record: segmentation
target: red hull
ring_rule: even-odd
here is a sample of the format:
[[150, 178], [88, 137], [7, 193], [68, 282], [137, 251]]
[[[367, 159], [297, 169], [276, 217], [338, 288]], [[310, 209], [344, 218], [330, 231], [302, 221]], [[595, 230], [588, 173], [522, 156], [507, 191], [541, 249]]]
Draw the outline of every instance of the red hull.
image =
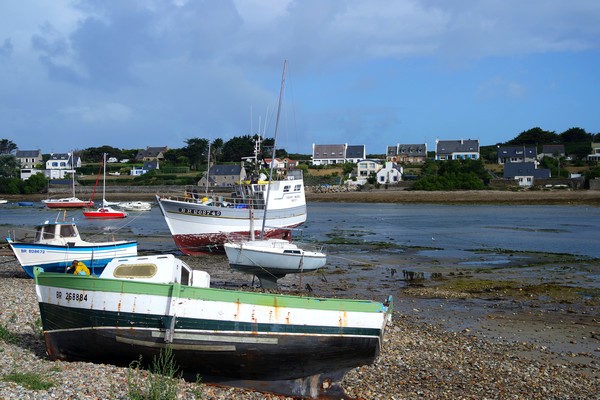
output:
[[[237, 232], [227, 234], [223, 233], [203, 234], [173, 235], [173, 239], [176, 245], [182, 253], [186, 255], [197, 256], [212, 253], [224, 253], [223, 244], [232, 236], [249, 236], [249, 232]], [[292, 233], [291, 228], [277, 229], [271, 230], [265, 233], [265, 238], [273, 238], [291, 240]]]
[[83, 214], [86, 218], [99, 219], [109, 219], [124, 218], [128, 215], [124, 212], [111, 210], [99, 209], [94, 211], [84, 211]]

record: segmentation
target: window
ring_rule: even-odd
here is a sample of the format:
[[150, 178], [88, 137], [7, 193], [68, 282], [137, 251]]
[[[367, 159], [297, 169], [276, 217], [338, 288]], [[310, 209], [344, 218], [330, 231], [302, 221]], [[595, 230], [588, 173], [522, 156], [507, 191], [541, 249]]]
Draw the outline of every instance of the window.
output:
[[157, 265], [150, 263], [145, 263], [141, 264], [129, 264], [121, 265], [117, 266], [113, 273], [114, 277], [119, 278], [151, 278], [156, 275], [157, 269]]
[[291, 192], [290, 191], [290, 185], [285, 185], [283, 191], [285, 193]]

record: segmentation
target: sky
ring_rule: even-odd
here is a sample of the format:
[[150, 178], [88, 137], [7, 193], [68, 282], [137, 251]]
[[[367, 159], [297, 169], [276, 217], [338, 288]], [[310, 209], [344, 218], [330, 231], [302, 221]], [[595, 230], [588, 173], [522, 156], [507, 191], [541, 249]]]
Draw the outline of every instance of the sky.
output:
[[[160, 146], [183, 148], [189, 138], [224, 139], [259, 133], [271, 139], [277, 134], [277, 146], [291, 153], [312, 154], [312, 144], [366, 145], [366, 154], [384, 154], [388, 145], [427, 143], [429, 150], [435, 150], [435, 140], [479, 139], [481, 145], [492, 145], [510, 140], [522, 132], [535, 127], [559, 133], [576, 126], [590, 133], [600, 133], [600, 0], [582, 0], [150, 0], [138, 1], [4, 0], [0, 2], [0, 139], [12, 140], [20, 150], [40, 150], [44, 153], [60, 153], [107, 145], [122, 149], [141, 149]], [[276, 124], [280, 91], [283, 86], [280, 122]]]

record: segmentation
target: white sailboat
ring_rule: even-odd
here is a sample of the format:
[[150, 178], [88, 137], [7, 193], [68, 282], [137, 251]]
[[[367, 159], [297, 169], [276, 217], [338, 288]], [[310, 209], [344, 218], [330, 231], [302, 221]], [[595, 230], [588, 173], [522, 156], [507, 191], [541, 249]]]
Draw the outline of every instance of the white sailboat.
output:
[[[264, 212], [260, 239], [255, 239], [253, 222], [254, 218], [252, 209], [250, 209], [250, 227], [249, 232], [251, 237], [247, 240], [230, 240], [223, 245], [231, 268], [258, 276], [262, 287], [267, 289], [277, 287], [277, 280], [291, 273], [300, 273], [317, 270], [326, 264], [326, 254], [319, 248], [309, 250], [301, 247], [284, 239], [270, 238], [264, 238], [267, 212]], [[278, 130], [282, 97], [285, 79], [286, 61], [284, 64], [279, 101], [270, 171], [269, 182], [272, 182]], [[268, 192], [266, 198], [268, 203], [269, 196]], [[265, 204], [266, 211], [269, 204]]]

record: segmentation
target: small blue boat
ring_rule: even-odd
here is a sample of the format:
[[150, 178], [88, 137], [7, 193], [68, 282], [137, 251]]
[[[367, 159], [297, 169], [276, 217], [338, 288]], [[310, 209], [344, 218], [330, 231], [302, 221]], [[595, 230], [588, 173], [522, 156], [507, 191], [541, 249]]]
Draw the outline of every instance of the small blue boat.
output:
[[49, 272], [64, 272], [74, 259], [85, 263], [94, 275], [100, 274], [108, 262], [117, 257], [137, 256], [137, 241], [129, 241], [125, 240], [114, 241], [89, 242], [82, 239], [74, 222], [46, 222], [36, 227], [35, 239], [29, 240], [19, 240], [10, 237], [6, 238], [9, 245], [23, 269], [30, 277], [34, 276], [33, 271], [34, 267], [38, 266]]
[[18, 202], [18, 205], [21, 206], [33, 206], [34, 204], [34, 202], [25, 201], [22, 201]]

